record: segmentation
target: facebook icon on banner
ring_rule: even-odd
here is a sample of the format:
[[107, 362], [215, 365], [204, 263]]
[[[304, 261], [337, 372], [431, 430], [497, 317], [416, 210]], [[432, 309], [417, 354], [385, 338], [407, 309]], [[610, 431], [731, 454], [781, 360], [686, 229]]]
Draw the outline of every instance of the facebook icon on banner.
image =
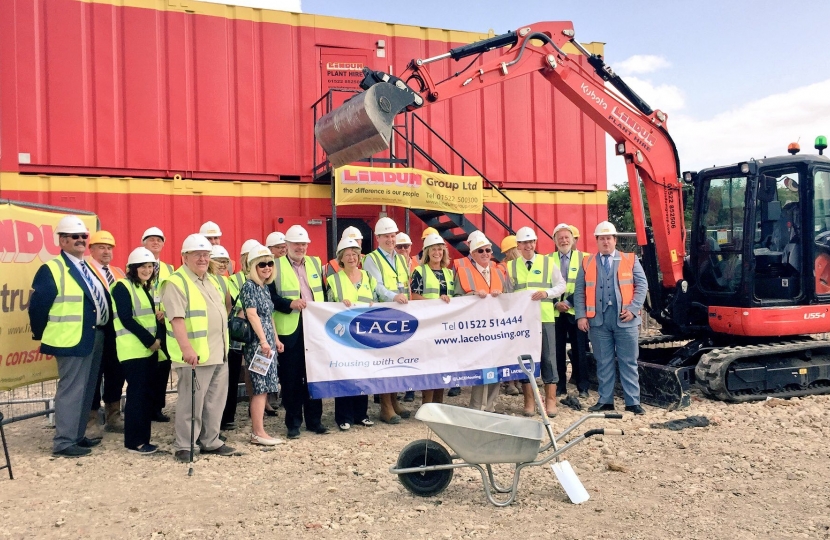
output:
[[495, 383], [499, 381], [498, 372], [497, 368], [489, 368], [482, 370], [482, 384], [488, 384]]

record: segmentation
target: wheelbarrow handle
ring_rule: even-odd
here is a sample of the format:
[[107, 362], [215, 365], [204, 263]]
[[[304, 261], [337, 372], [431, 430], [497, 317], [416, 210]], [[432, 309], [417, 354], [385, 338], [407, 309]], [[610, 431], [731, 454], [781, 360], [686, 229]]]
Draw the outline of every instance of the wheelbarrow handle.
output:
[[605, 413], [604, 416], [607, 419], [621, 419], [623, 418], [622, 413]]
[[[528, 378], [534, 378], [535, 368], [535, 363], [530, 355], [525, 354], [518, 357], [519, 362], [518, 363], [520, 368]], [[530, 368], [526, 366], [525, 362], [529, 362]]]

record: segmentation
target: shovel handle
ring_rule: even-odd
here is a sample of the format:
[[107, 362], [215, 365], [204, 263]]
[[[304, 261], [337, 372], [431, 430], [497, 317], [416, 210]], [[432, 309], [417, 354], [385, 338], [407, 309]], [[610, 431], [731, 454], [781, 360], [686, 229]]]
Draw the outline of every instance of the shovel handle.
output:
[[[528, 378], [534, 378], [535, 368], [535, 364], [531, 356], [525, 354], [518, 357], [519, 362], [518, 363], [520, 368]], [[530, 368], [525, 365], [525, 362], [529, 362]]]

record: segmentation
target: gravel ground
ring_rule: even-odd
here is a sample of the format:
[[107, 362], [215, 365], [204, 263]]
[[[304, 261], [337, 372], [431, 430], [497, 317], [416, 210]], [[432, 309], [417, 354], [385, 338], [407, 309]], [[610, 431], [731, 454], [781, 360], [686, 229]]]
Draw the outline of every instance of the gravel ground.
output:
[[[447, 490], [433, 498], [412, 497], [388, 470], [406, 443], [426, 436], [426, 427], [412, 418], [395, 427], [383, 424], [320, 436], [303, 431], [301, 438], [269, 450], [247, 444], [248, 422], [229, 434], [229, 440], [243, 455], [227, 458], [211, 456], [196, 460], [194, 477], [187, 477], [188, 466], [174, 462], [171, 454], [172, 424], [153, 424], [153, 439], [164, 451], [148, 458], [125, 452], [121, 435], [109, 434], [91, 456], [73, 460], [50, 456], [52, 431], [40, 418], [6, 426], [16, 479], [10, 482], [0, 470], [0, 538], [457, 538], [554, 537], [559, 538], [830, 538], [830, 414], [830, 395], [731, 405], [694, 397], [691, 410], [672, 412], [647, 407], [647, 416], [591, 422], [590, 427], [623, 427], [624, 437], [594, 437], [566, 454], [592, 498], [582, 505], [572, 505], [548, 467], [534, 467], [523, 470], [516, 503], [504, 509], [486, 503], [477, 471], [458, 469]], [[711, 426], [676, 431], [649, 428], [649, 424], [693, 415], [706, 415]], [[496, 410], [510, 414], [520, 414], [523, 398], [501, 395]], [[580, 413], [561, 407], [555, 422], [556, 432], [577, 419]], [[281, 419], [266, 419], [270, 433], [285, 436]], [[326, 400], [324, 422], [334, 428], [332, 401]], [[467, 390], [446, 402], [463, 406], [470, 398]], [[246, 415], [246, 404], [240, 404], [238, 419]], [[370, 414], [376, 418], [378, 405], [370, 405]], [[508, 467], [498, 466], [505, 479]]]

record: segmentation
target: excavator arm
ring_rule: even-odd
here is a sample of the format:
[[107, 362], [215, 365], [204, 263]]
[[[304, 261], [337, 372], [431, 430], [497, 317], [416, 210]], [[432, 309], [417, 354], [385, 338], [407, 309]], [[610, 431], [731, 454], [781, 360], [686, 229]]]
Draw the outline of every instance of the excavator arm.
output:
[[[606, 65], [600, 56], [590, 54], [575, 40], [572, 22], [539, 22], [538, 23], [475, 43], [456, 48], [436, 57], [411, 61], [404, 73], [399, 77], [366, 69], [362, 88], [366, 90], [319, 120], [315, 127], [315, 134], [333, 166], [338, 167], [388, 148], [392, 133], [392, 119], [403, 110], [413, 110], [537, 71], [611, 136], [615, 141], [615, 151], [625, 159], [632, 200], [632, 206], [638, 243], [649, 253], [655, 254], [665, 288], [673, 289], [683, 282], [683, 265], [685, 254], [685, 229], [679, 165], [676, 148], [666, 128], [667, 115], [661, 111], [653, 110]], [[436, 61], [478, 56], [495, 49], [502, 49], [496, 57], [476, 65], [477, 57], [465, 68], [446, 79], [435, 83], [427, 66]], [[569, 43], [587, 57], [591, 70], [563, 50]], [[644, 187], [651, 218], [651, 230], [647, 229], [640, 185]], [[599, 85], [595, 73], [608, 84]]]

